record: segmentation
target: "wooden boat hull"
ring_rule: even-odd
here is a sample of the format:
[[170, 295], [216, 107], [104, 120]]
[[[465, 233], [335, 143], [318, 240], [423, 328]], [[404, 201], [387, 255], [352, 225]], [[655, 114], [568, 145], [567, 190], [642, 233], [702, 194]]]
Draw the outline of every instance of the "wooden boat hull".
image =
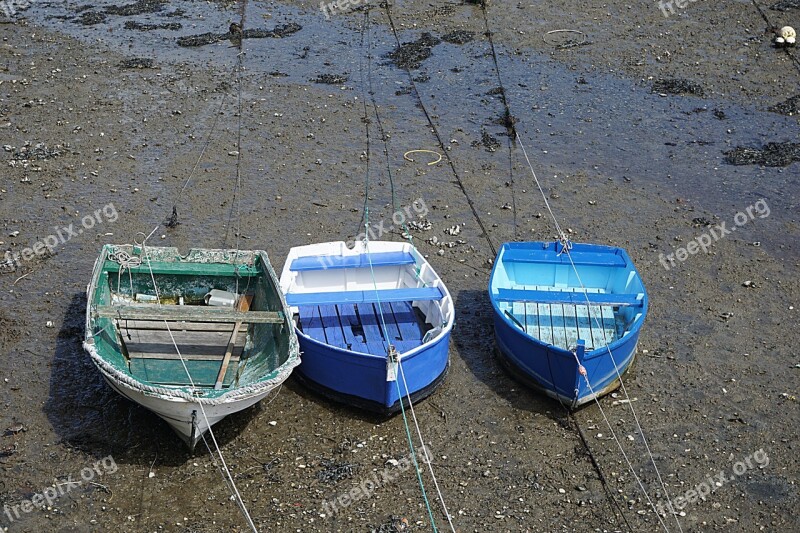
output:
[[552, 398], [573, 409], [616, 390], [620, 385], [620, 379], [629, 371], [635, 360], [637, 339], [632, 339], [632, 345], [614, 349], [613, 353], [620, 375], [618, 376], [613, 364], [603, 360], [608, 355], [600, 353], [582, 363], [587, 371], [587, 375], [593, 376], [591, 391], [578, 371], [575, 354], [553, 347], [544, 347], [539, 343], [534, 343], [520, 334], [495, 315], [495, 336], [497, 353], [500, 361], [512, 377], [533, 389]]
[[[152, 411], [168, 423], [191, 450], [211, 427], [226, 416], [250, 407], [279, 387], [299, 363], [299, 345], [289, 318], [287, 307], [266, 253], [259, 251], [213, 250], [194, 249], [182, 257], [175, 248], [146, 248], [105, 245], [97, 261], [87, 292], [86, 334], [83, 346], [108, 384], [121, 395]], [[222, 289], [240, 294], [247, 304], [242, 310], [202, 305], [202, 294], [235, 294]], [[124, 269], [118, 258], [131, 256], [142, 259], [142, 264], [126, 263]]]
[[[559, 245], [555, 243], [507, 243], [502, 246], [494, 266], [489, 290], [492, 303], [496, 344], [500, 360], [513, 376], [538, 391], [558, 400], [569, 408], [576, 408], [616, 389], [634, 361], [640, 331], [647, 309], [647, 296], [637, 272], [624, 250], [608, 246], [575, 244], [572, 252], [574, 267], [565, 253], [559, 253]], [[577, 279], [587, 283], [587, 294], [575, 284]], [[588, 338], [588, 350], [576, 349], [579, 344]], [[573, 275], [574, 269], [578, 270], [580, 277]]]
[[[430, 266], [413, 247], [408, 244], [376, 241], [368, 244], [375, 260], [370, 271], [368, 263], [356, 257], [365, 252], [364, 248], [347, 249], [344, 243], [325, 243], [292, 249], [281, 276], [281, 284], [295, 318], [295, 324], [303, 359], [295, 375], [300, 382], [327, 398], [359, 408], [388, 415], [396, 413], [408, 404], [408, 395], [413, 403], [430, 395], [444, 379], [448, 368], [450, 334], [454, 319], [452, 299], [441, 281]], [[412, 279], [412, 272], [419, 272], [421, 285], [442, 290], [439, 299], [430, 301], [391, 301], [392, 291], [404, 290], [396, 284], [400, 278]], [[313, 330], [302, 313], [309, 313], [310, 306], [294, 305], [294, 301], [322, 288], [325, 295], [346, 294], [335, 303], [329, 298], [330, 305], [319, 305], [312, 311], [319, 314], [320, 327]], [[293, 271], [292, 265], [309, 257], [325, 257], [319, 270]], [[396, 380], [387, 358], [387, 334], [397, 351], [402, 365], [396, 368]], [[363, 302], [372, 295], [372, 271], [376, 276], [382, 293], [388, 295], [389, 301]], [[435, 329], [435, 335], [416, 330], [413, 316], [426, 315]], [[391, 264], [391, 257], [400, 258], [403, 253], [409, 262], [401, 265]], [[342, 261], [352, 265], [344, 269]], [[385, 313], [376, 312], [381, 306]]]
[[310, 389], [334, 401], [389, 416], [400, 411], [402, 398], [404, 408], [408, 408], [408, 392], [414, 403], [427, 397], [434, 392], [445, 378], [448, 368], [449, 335], [443, 338], [430, 348], [403, 355], [402, 366], [408, 389], [400, 376], [395, 381], [386, 381], [386, 358], [338, 350], [299, 334], [302, 357], [302, 362], [294, 374], [295, 378]]
[[192, 451], [209, 428], [230, 414], [234, 414], [256, 404], [270, 394], [277, 386], [251, 397], [218, 405], [204, 406], [205, 417], [201, 412], [199, 403], [185, 400], [180, 398], [160, 397], [148, 394], [128, 386], [123, 382], [104, 373], [103, 377], [110, 387], [121, 395], [151, 411], [166, 422]]

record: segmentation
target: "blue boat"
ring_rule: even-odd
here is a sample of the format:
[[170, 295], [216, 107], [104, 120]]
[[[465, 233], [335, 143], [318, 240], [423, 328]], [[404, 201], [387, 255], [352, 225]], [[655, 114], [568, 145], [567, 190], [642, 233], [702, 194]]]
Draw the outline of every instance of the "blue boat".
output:
[[624, 249], [596, 244], [568, 244], [568, 249], [560, 242], [518, 242], [502, 244], [494, 263], [489, 286], [489, 293], [493, 308], [496, 341], [501, 360], [515, 377], [572, 409], [614, 390], [634, 360], [639, 333], [647, 312], [648, 299], [641, 277]]
[[408, 404], [408, 395], [413, 403], [431, 394], [444, 378], [448, 367], [449, 338], [454, 321], [453, 300], [443, 282], [422, 255], [411, 244], [399, 242], [372, 241], [357, 243], [349, 249], [344, 242], [321, 243], [291, 248], [279, 280], [292, 314], [301, 349], [301, 363], [294, 374], [298, 380], [327, 397], [356, 407], [392, 415]]

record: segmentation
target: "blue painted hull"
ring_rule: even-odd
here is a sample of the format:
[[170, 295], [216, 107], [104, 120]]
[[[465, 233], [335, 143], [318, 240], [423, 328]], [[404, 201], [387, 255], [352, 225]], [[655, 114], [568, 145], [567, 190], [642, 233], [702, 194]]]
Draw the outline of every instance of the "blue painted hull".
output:
[[634, 361], [639, 333], [626, 336], [622, 345], [613, 349], [613, 363], [606, 349], [590, 352], [583, 358], [582, 363], [587, 372], [591, 390], [578, 370], [578, 364], [573, 353], [553, 346], [544, 345], [513, 327], [495, 309], [494, 320], [496, 342], [501, 360], [514, 377], [531, 387], [573, 408], [581, 405], [616, 389], [619, 385], [618, 368], [620, 376], [624, 376]]
[[[621, 379], [634, 361], [640, 331], [647, 309], [647, 295], [635, 268], [624, 250], [607, 246], [576, 244], [572, 253], [578, 266], [573, 266], [565, 254], [559, 253], [556, 243], [506, 243], [501, 248], [494, 266], [489, 291], [492, 304], [496, 343], [501, 360], [514, 377], [571, 408], [575, 408], [617, 388]], [[624, 327], [607, 345], [597, 341], [600, 337], [594, 329], [596, 348], [589, 350], [571, 350], [555, 344], [555, 336], [544, 340], [534, 335], [530, 331], [544, 331], [526, 326], [509, 309], [527, 295], [531, 295], [519, 309], [533, 307], [536, 317], [540, 311], [532, 300], [542, 302], [560, 302], [552, 308], [575, 309], [576, 305], [583, 306], [583, 292], [573, 303], [565, 292], [580, 290], [569, 277], [591, 284], [597, 301], [612, 299], [633, 304], [632, 310], [619, 313], [620, 306], [605, 305], [604, 309], [615, 309], [620, 321], [627, 317]], [[586, 370], [586, 378], [580, 373], [581, 367]], [[523, 320], [529, 319], [531, 314], [524, 315]], [[576, 269], [581, 275], [572, 276]]]
[[414, 403], [431, 394], [444, 378], [448, 369], [449, 333], [400, 357], [405, 381], [398, 371], [397, 381], [387, 381], [387, 357], [349, 351], [320, 342], [298, 331], [302, 362], [295, 372], [296, 377], [307, 386], [334, 400], [368, 410], [392, 415], [401, 409], [400, 400], [402, 396], [404, 407], [408, 406], [407, 392]]

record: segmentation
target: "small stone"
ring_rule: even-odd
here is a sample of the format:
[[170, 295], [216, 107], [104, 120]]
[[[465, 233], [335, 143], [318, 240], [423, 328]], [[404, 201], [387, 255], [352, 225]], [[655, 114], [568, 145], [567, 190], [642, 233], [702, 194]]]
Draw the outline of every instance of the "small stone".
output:
[[559, 488], [558, 490], [559, 494], [565, 494], [566, 492], [566, 490], [562, 488]]
[[271, 426], [275, 426], [277, 425], [277, 421], [270, 421], [267, 423]]
[[48, 328], [52, 328], [54, 327], [54, 323], [52, 321], [48, 320], [45, 325], [47, 329]]

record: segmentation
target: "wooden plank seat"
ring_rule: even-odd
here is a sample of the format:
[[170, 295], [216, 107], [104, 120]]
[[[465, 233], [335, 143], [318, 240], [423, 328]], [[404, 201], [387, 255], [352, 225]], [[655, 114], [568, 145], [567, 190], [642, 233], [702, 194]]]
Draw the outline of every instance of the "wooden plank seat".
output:
[[546, 343], [565, 349], [571, 349], [576, 345], [578, 338], [584, 340], [589, 351], [612, 342], [622, 336], [614, 307], [623, 305], [606, 297], [620, 296], [618, 295], [599, 293], [600, 289], [587, 289], [590, 302], [587, 306], [586, 295], [579, 289], [559, 289], [538, 286], [520, 289], [499, 289], [502, 295], [498, 300], [500, 304], [528, 334]]
[[290, 266], [290, 271], [306, 271], [351, 268], [363, 268], [415, 264], [416, 260], [410, 252], [394, 251], [392, 252], [379, 252], [375, 253], [344, 256], [338, 255], [324, 255], [299, 257], [293, 260]]
[[298, 293], [286, 294], [287, 303], [292, 306], [317, 306], [346, 304], [410, 302], [415, 301], [439, 300], [445, 297], [440, 287], [419, 287], [417, 288], [404, 288], [396, 289], [341, 291]]
[[502, 301], [547, 304], [588, 305], [597, 305], [617, 307], [622, 306], [629, 306], [642, 307], [644, 294], [613, 294], [590, 292], [585, 293], [581, 291], [577, 292], [517, 289], [511, 289], [499, 288], [497, 300]]
[[624, 267], [627, 265], [625, 259], [620, 255], [608, 253], [588, 252], [580, 252], [572, 251], [569, 256], [565, 253], [558, 254], [557, 252], [550, 250], [512, 249], [507, 249], [502, 256], [503, 263], [535, 263], [562, 264], [571, 265], [570, 258], [575, 265], [591, 266]]
[[227, 309], [208, 306], [180, 306], [176, 305], [160, 306], [150, 304], [146, 305], [109, 305], [97, 306], [95, 313], [98, 318], [113, 318], [139, 320], [156, 320], [225, 323], [282, 323], [284, 319], [282, 312], [266, 311], [256, 311], [240, 312]]
[[[136, 377], [152, 383], [167, 385], [188, 385], [190, 381], [186, 374], [187, 368], [195, 386], [213, 387], [219, 374], [233, 330], [233, 324], [193, 322], [170, 322], [168, 331], [165, 321], [139, 321], [117, 320], [120, 336], [128, 354], [130, 371]], [[247, 331], [241, 331], [236, 334], [230, 360], [222, 381], [222, 387], [229, 387], [235, 378], [247, 338]]]
[[311, 305], [299, 307], [300, 327], [305, 334], [318, 341], [343, 349], [376, 355], [386, 355], [387, 339], [401, 353], [409, 351], [421, 345], [426, 328], [414, 311], [410, 301], [382, 303], [383, 322], [378, 312], [379, 304], [370, 302], [352, 303], [342, 303], [334, 305]]

